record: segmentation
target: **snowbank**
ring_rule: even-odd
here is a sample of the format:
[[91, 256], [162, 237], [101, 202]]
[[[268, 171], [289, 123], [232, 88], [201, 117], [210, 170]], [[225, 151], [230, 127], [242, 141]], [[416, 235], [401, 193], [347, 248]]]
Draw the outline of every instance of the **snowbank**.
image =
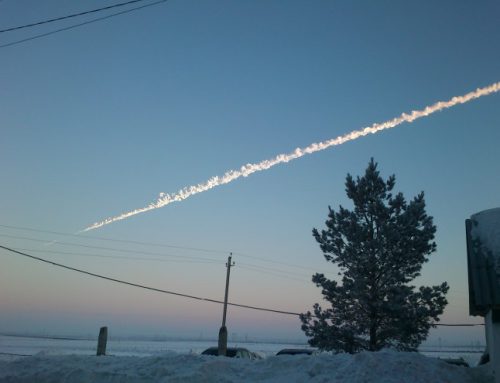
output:
[[0, 382], [38, 382], [105, 383], [118, 382], [122, 383], [135, 382], [141, 383], [152, 382], [315, 382], [337, 382], [368, 383], [373, 382], [396, 383], [437, 383], [441, 382], [456, 383], [489, 383], [493, 381], [483, 368], [467, 368], [450, 365], [442, 361], [414, 353], [400, 353], [392, 351], [383, 351], [376, 353], [366, 352], [354, 355], [276, 356], [256, 361], [196, 355], [168, 353], [156, 356], [142, 357], [107, 356], [103, 357], [72, 355], [48, 355], [43, 353], [9, 362], [0, 362]]

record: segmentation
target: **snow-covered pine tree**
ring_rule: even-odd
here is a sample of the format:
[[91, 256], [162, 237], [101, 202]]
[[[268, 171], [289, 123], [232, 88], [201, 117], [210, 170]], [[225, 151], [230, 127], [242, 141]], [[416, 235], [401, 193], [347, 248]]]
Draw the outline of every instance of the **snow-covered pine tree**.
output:
[[385, 180], [381, 178], [375, 162], [371, 158], [364, 176], [355, 180], [349, 173], [346, 178], [346, 193], [355, 206], [352, 211], [339, 206], [338, 213], [330, 208], [325, 230], [313, 229], [313, 234], [321, 249], [326, 260], [337, 265], [341, 282], [329, 279], [319, 273], [313, 275], [312, 280], [322, 290], [323, 298], [332, 305], [324, 310], [317, 302], [312, 311], [301, 315], [302, 329], [309, 338], [309, 344], [324, 350], [353, 353], [363, 350], [373, 351], [388, 347], [400, 350], [415, 350], [428, 335], [429, 329], [437, 322], [447, 303], [445, 296], [449, 288], [446, 282], [437, 286], [416, 288], [409, 283], [419, 275], [423, 264], [436, 248], [434, 237], [436, 230], [432, 217], [426, 214], [424, 192], [419, 194], [408, 204], [401, 192], [393, 195], [395, 180], [394, 175]]

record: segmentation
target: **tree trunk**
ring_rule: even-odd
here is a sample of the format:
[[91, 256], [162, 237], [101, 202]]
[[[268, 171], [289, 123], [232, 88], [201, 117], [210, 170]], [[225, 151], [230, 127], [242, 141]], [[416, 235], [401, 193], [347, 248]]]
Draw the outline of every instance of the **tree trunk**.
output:
[[372, 351], [377, 351], [377, 328], [373, 321], [370, 327], [370, 335], [369, 350]]

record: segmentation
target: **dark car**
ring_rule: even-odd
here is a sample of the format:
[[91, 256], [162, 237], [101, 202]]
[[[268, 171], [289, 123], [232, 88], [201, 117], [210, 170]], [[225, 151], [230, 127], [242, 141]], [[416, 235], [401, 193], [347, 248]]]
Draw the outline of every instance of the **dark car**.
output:
[[317, 351], [313, 349], [282, 349], [284, 350], [280, 350], [276, 355], [313, 355], [317, 353]]
[[[262, 359], [259, 355], [244, 348], [234, 347], [228, 347], [226, 354], [227, 357], [252, 359], [250, 360]], [[218, 347], [211, 347], [202, 352], [202, 355], [218, 356]]]

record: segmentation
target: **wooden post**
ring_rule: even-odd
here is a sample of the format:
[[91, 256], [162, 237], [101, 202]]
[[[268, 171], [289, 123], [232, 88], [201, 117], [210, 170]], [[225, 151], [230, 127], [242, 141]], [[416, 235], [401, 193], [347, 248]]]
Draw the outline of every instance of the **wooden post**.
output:
[[220, 329], [219, 333], [218, 342], [218, 355], [221, 356], [226, 356], [227, 354], [227, 330], [226, 326], [222, 326]]
[[227, 352], [227, 338], [226, 317], [227, 309], [228, 293], [230, 273], [230, 268], [235, 265], [232, 262], [231, 264], [232, 254], [231, 252], [226, 265], [227, 267], [225, 294], [223, 312], [223, 316], [222, 325], [219, 332], [218, 345], [218, 356], [226, 356]]
[[107, 327], [101, 327], [100, 330], [98, 339], [97, 352], [97, 356], [105, 355], [106, 354], [107, 336], [108, 330], [107, 332]]

